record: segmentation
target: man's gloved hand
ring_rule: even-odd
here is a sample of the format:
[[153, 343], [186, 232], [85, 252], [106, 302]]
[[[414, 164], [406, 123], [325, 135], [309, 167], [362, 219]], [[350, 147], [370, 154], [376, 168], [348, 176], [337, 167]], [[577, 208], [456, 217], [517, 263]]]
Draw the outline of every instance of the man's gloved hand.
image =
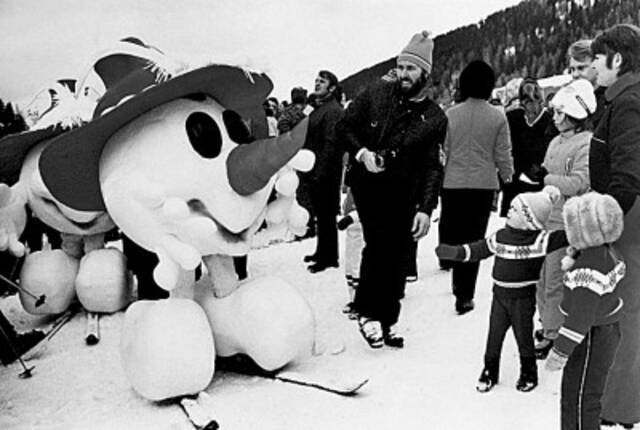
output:
[[343, 217], [338, 221], [337, 226], [339, 230], [344, 230], [349, 227], [349, 225], [353, 224], [354, 221], [352, 217], [353, 216], [347, 215]]
[[544, 179], [548, 174], [548, 172], [546, 168], [542, 166], [537, 164], [533, 164], [527, 172], [526, 175], [532, 180], [539, 183], [544, 183]]
[[465, 255], [464, 250], [462, 246], [456, 246], [441, 244], [436, 247], [435, 252], [439, 259], [444, 260], [449, 260], [460, 261], [464, 260]]

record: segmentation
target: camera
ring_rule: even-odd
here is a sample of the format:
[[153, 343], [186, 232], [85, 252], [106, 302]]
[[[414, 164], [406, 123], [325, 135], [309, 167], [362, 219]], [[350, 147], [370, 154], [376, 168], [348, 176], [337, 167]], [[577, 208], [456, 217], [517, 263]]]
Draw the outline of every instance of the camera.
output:
[[397, 151], [393, 149], [383, 149], [375, 152], [375, 162], [377, 167], [382, 168], [388, 167], [391, 163], [397, 156]]

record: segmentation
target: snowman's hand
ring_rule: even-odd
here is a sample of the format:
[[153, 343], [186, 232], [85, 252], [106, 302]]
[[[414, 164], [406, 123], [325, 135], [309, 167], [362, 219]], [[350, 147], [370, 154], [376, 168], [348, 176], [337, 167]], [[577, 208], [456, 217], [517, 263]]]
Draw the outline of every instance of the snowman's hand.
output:
[[10, 187], [6, 184], [0, 182], [0, 251], [8, 251], [13, 255], [17, 257], [23, 256], [25, 252], [25, 248], [23, 244], [19, 242], [18, 238], [25, 229], [27, 217], [26, 204], [26, 194], [21, 186], [17, 183], [14, 187]]

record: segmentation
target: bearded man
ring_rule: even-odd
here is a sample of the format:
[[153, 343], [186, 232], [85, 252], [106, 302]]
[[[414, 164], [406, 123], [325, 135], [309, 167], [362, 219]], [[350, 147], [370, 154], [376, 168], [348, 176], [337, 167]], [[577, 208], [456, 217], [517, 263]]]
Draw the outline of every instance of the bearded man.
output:
[[354, 307], [359, 316], [360, 332], [372, 348], [379, 348], [383, 346], [402, 347], [405, 340], [395, 331], [400, 312], [400, 302], [404, 289], [407, 259], [411, 237], [417, 241], [429, 232], [431, 212], [437, 204], [443, 172], [438, 153], [446, 135], [447, 119], [440, 107], [427, 96], [428, 89], [427, 80], [432, 68], [433, 42], [426, 31], [415, 35], [397, 58], [395, 81], [378, 80], [362, 92], [349, 106], [342, 121], [337, 124], [339, 139], [344, 144], [351, 157], [345, 182], [350, 186], [363, 229], [365, 243], [360, 270], [360, 283], [355, 296]]

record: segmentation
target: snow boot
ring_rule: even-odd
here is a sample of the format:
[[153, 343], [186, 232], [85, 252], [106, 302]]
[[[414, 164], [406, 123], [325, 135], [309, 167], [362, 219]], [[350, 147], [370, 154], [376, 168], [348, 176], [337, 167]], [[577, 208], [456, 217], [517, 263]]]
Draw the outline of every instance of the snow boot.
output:
[[395, 326], [391, 326], [389, 327], [383, 327], [383, 340], [385, 345], [390, 347], [397, 348], [404, 348], [404, 337], [397, 334]]
[[521, 371], [520, 376], [516, 384], [517, 390], [523, 392], [527, 392], [531, 391], [537, 387], [538, 381], [536, 359], [535, 357], [527, 357], [525, 358], [521, 358]]
[[363, 337], [367, 342], [371, 348], [377, 349], [382, 347], [384, 345], [384, 341], [382, 327], [380, 322], [366, 317], [361, 316], [358, 320], [359, 328], [360, 332]]
[[457, 299], [455, 305], [455, 309], [458, 314], [459, 315], [463, 315], [473, 310], [475, 306], [473, 301], [472, 299], [468, 300], [461, 300]]
[[476, 390], [481, 393], [485, 393], [490, 391], [498, 382], [498, 373], [489, 369], [485, 367], [482, 372], [479, 378], [476, 386]]
[[356, 320], [358, 317], [357, 312], [356, 312], [354, 307], [353, 302], [350, 302], [346, 304], [342, 310], [343, 313], [347, 315], [347, 317], [351, 320]]

